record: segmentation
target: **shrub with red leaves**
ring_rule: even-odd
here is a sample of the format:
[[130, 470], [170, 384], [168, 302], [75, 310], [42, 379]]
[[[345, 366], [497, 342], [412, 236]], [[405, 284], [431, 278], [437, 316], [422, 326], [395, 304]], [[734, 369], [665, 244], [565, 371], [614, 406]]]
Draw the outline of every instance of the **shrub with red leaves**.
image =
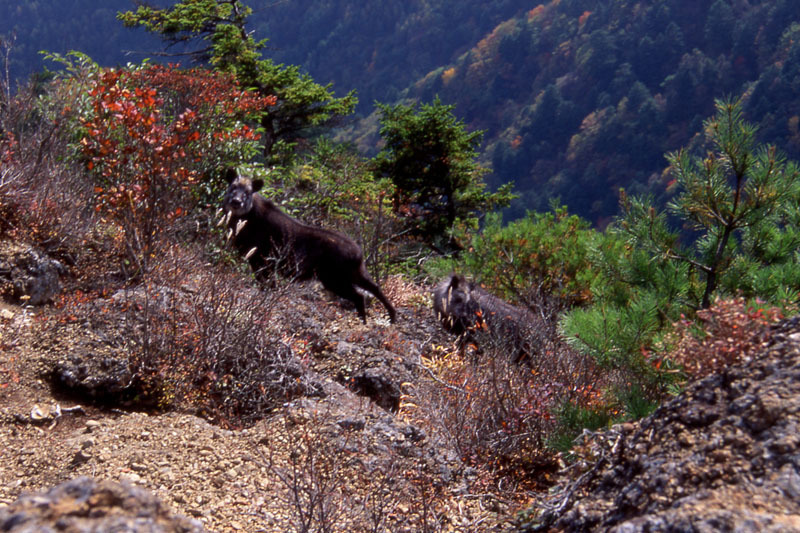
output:
[[79, 146], [87, 168], [96, 176], [95, 203], [97, 211], [112, 219], [122, 227], [134, 274], [146, 272], [155, 237], [167, 229], [174, 220], [186, 214], [198, 199], [206, 198], [213, 193], [214, 186], [202, 181], [219, 172], [215, 165], [232, 164], [255, 152], [258, 135], [246, 122], [247, 118], [275, 103], [275, 97], [263, 97], [239, 88], [232, 76], [200, 69], [181, 70], [174, 66], [147, 66], [140, 69], [108, 69], [91, 78], [89, 116], [82, 121], [83, 133]]
[[668, 340], [675, 348], [669, 353], [668, 358], [680, 365], [690, 379], [701, 378], [719, 371], [726, 367], [748, 359], [766, 339], [769, 333], [767, 326], [783, 318], [781, 309], [766, 306], [763, 302], [750, 303], [741, 298], [729, 300], [717, 300], [710, 308], [698, 311], [696, 320], [683, 319], [675, 325], [675, 330]]

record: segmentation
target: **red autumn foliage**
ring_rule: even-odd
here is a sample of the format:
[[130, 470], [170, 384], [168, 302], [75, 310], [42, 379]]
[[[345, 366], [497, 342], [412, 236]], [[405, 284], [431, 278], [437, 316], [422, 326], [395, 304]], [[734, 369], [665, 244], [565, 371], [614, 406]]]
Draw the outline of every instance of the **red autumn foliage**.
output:
[[122, 226], [128, 252], [137, 272], [146, 271], [148, 251], [156, 234], [166, 229], [167, 223], [187, 213], [198, 196], [190, 194], [213, 167], [237, 163], [242, 153], [239, 146], [257, 141], [258, 135], [245, 121], [275, 103], [275, 97], [263, 97], [239, 88], [232, 76], [201, 69], [182, 70], [171, 66], [152, 66], [131, 70], [104, 69], [94, 79], [89, 91], [91, 115], [83, 121], [84, 133], [79, 145], [87, 167], [99, 179], [95, 188], [96, 209]]
[[258, 134], [243, 121], [268, 106], [275, 104], [275, 97], [262, 97], [238, 88], [232, 76], [200, 69], [180, 70], [174, 66], [152, 66], [139, 70], [107, 70], [102, 72], [89, 92], [93, 116], [84, 122], [85, 132], [81, 144], [88, 167], [107, 180], [108, 186], [98, 186], [98, 207], [116, 208], [122, 204], [139, 204], [147, 202], [153, 179], [167, 180], [180, 187], [185, 187], [197, 180], [201, 169], [200, 163], [214, 143], [223, 140], [258, 140]]
[[669, 354], [669, 358], [680, 365], [691, 379], [701, 378], [720, 371], [729, 366], [747, 360], [761, 345], [766, 339], [768, 332], [767, 326], [783, 318], [782, 311], [777, 308], [750, 304], [742, 298], [728, 300], [719, 300], [709, 309], [698, 311], [696, 321], [684, 319], [677, 323], [671, 339], [675, 346], [674, 350]]
[[15, 153], [16, 145], [16, 140], [11, 132], [8, 132], [0, 136], [0, 162], [4, 167], [12, 162]]

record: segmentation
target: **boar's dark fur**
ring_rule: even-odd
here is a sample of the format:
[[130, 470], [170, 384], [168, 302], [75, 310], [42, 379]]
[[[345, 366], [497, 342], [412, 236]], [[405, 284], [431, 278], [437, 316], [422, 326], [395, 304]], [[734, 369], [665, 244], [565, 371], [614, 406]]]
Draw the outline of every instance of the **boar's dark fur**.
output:
[[504, 345], [513, 360], [518, 361], [532, 355], [531, 338], [538, 322], [534, 314], [526, 309], [512, 305], [493, 295], [474, 283], [467, 281], [464, 276], [453, 274], [433, 288], [433, 313], [445, 329], [459, 336], [462, 348], [469, 340], [477, 343], [488, 340], [496, 346]]
[[241, 177], [232, 169], [225, 174], [229, 185], [224, 198], [223, 207], [228, 219], [229, 235], [233, 237], [233, 243], [238, 252], [246, 257], [256, 276], [264, 280], [274, 271], [269, 266], [278, 265], [283, 274], [298, 280], [305, 280], [315, 277], [320, 280], [324, 287], [337, 295], [354, 303], [361, 319], [366, 322], [365, 298], [356, 288], [362, 289], [374, 295], [386, 308], [393, 323], [396, 319], [395, 309], [366, 271], [361, 249], [356, 242], [341, 233], [305, 224], [290, 217], [271, 201], [256, 193], [263, 185], [263, 181]]

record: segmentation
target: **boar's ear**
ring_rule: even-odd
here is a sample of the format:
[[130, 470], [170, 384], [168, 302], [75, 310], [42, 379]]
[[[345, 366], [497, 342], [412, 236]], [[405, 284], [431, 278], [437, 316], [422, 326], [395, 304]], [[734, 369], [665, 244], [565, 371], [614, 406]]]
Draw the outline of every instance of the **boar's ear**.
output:
[[252, 181], [252, 189], [254, 193], [258, 191], [263, 187], [264, 183], [262, 179], [256, 179]]
[[450, 283], [450, 287], [453, 289], [457, 289], [459, 285], [460, 281], [460, 276], [457, 275], [452, 273]]
[[238, 173], [236, 169], [234, 168], [228, 168], [225, 173], [224, 177], [226, 181], [230, 184], [231, 183], [238, 177]]

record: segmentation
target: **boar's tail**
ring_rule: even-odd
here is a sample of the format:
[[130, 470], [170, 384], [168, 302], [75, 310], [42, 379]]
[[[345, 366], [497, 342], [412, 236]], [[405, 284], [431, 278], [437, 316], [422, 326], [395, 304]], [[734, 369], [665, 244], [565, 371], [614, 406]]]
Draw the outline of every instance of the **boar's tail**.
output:
[[361, 271], [356, 283], [359, 287], [371, 293], [383, 304], [390, 316], [391, 323], [396, 323], [396, 310], [388, 299], [382, 292], [378, 285], [372, 280], [362, 265]]

